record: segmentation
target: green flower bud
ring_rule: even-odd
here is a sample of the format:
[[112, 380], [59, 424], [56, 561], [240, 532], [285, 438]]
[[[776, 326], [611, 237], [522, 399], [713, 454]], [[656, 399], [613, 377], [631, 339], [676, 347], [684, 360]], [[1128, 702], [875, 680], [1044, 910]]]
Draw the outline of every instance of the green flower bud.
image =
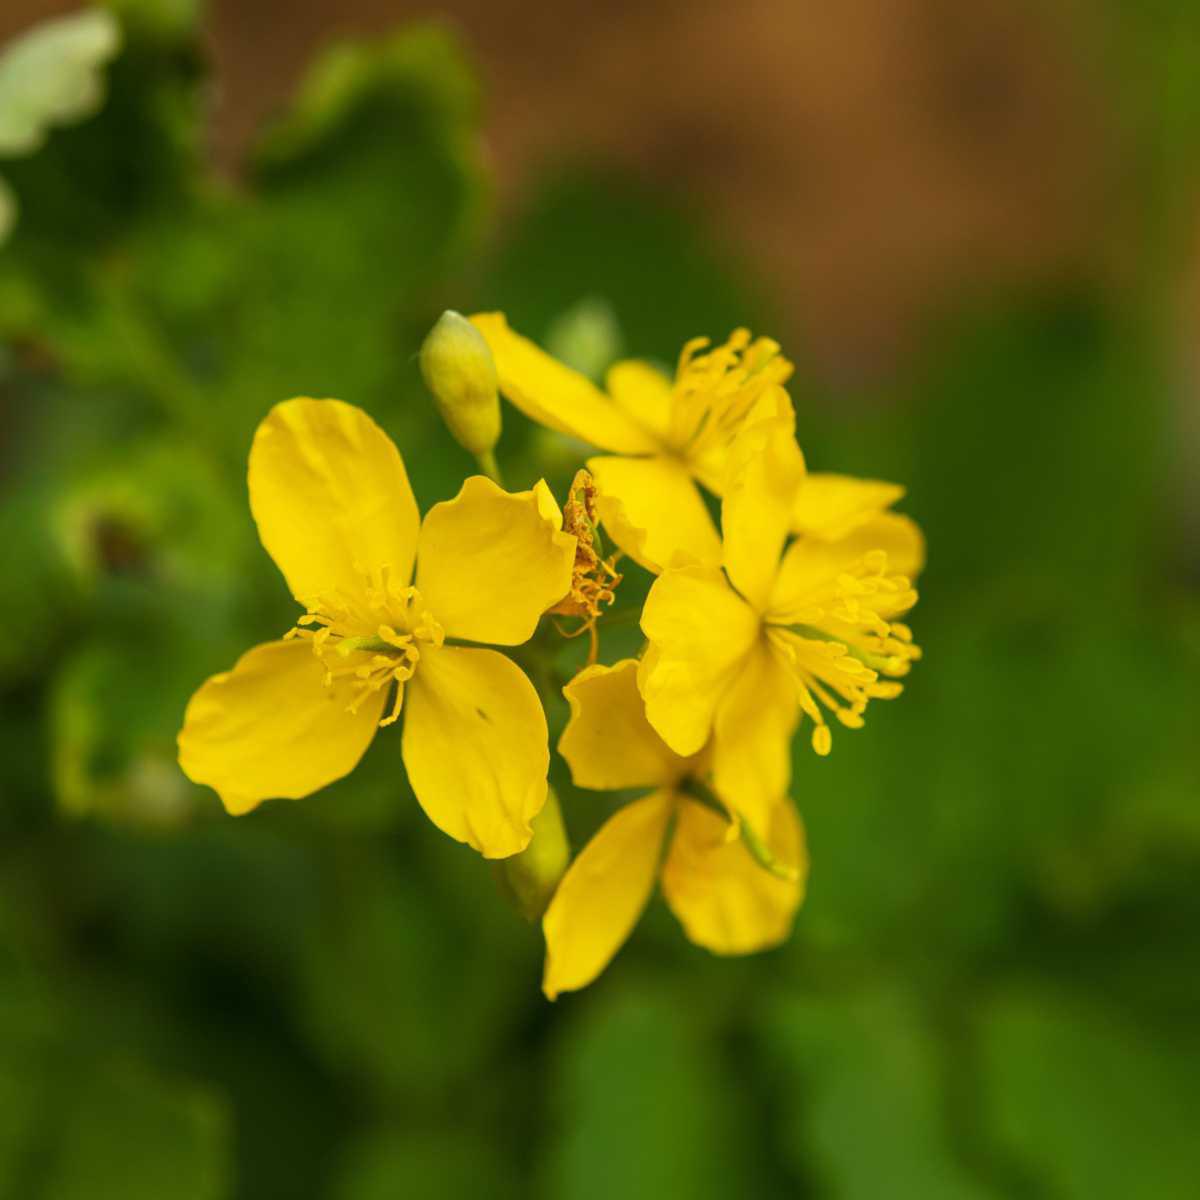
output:
[[425, 338], [420, 353], [420, 367], [425, 383], [435, 400], [442, 418], [456, 440], [477, 459], [487, 462], [500, 435], [501, 419], [496, 366], [487, 342], [471, 322], [455, 311], [446, 310]]

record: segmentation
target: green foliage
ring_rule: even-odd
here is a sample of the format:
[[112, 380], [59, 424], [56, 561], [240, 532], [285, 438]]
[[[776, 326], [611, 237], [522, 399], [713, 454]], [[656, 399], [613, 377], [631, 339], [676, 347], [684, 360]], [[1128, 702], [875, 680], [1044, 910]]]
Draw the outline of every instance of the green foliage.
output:
[[334, 1200], [389, 1200], [401, 1196], [418, 1196], [432, 1200], [475, 1200], [485, 1188], [489, 1198], [512, 1200], [524, 1194], [516, 1179], [512, 1163], [501, 1156], [494, 1144], [485, 1138], [456, 1129], [431, 1131], [421, 1129], [378, 1133], [351, 1147], [334, 1194]]
[[901, 1200], [978, 1200], [998, 1194], [968, 1172], [955, 1153], [944, 1111], [943, 1048], [916, 998], [886, 986], [843, 997], [805, 1001], [779, 1000], [766, 1024], [764, 1052], [777, 1060], [783, 1083], [781, 1149], [798, 1177], [815, 1176], [827, 1193], [852, 1200], [886, 1195]]
[[[562, 1042], [555, 1055], [558, 1067], [552, 1082], [555, 1107], [552, 1123], [560, 1131], [547, 1165], [544, 1194], [574, 1200], [596, 1200], [615, 1195], [637, 1198], [676, 1195], [703, 1198], [726, 1195], [733, 1181], [749, 1178], [737, 1136], [742, 1119], [711, 1039], [696, 1011], [680, 1011], [675, 992], [634, 987], [617, 996], [608, 994], [560, 1031]], [[719, 1175], [711, 1169], [714, 1161], [723, 1164]]]
[[1152, 1030], [1140, 1030], [1091, 999], [1018, 987], [996, 996], [979, 1015], [987, 1092], [984, 1109], [1005, 1152], [1028, 1163], [1049, 1197], [1102, 1199], [1142, 1195], [1185, 1198], [1195, 1185], [1195, 1115], [1200, 1098], [1194, 1066], [1198, 1046], [1194, 1032], [1178, 1047], [1187, 1054], [1170, 1053]]
[[[120, 46], [120, 27], [110, 13], [95, 8], [37, 26], [0, 51], [0, 158], [28, 156], [41, 148], [53, 127], [78, 121], [97, 111], [104, 99], [103, 67]], [[16, 219], [17, 201], [10, 187], [0, 178], [0, 245], [5, 241]]]
[[202, 1092], [169, 1088], [140, 1076], [137, 1072], [119, 1069], [86, 1077], [56, 1116], [60, 1140], [41, 1195], [47, 1200], [118, 1200], [169, 1195], [184, 1200], [215, 1200], [228, 1193], [225, 1117], [218, 1105]]

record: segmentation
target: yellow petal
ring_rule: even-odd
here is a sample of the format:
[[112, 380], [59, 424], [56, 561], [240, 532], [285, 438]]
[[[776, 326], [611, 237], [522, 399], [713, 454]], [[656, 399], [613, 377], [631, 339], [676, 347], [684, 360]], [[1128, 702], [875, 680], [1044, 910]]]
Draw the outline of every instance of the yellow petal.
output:
[[522, 412], [544, 426], [578, 438], [600, 448], [623, 453], [647, 453], [659, 448], [656, 440], [583, 375], [553, 358], [531, 341], [510, 329], [502, 313], [479, 313], [469, 318], [486, 339], [495, 359], [502, 394]]
[[501, 645], [518, 645], [530, 639], [542, 614], [561, 599], [570, 589], [576, 538], [561, 531], [561, 514], [546, 488], [510, 494], [482, 475], [466, 479], [456, 499], [435, 505], [426, 516], [420, 532], [416, 583], [428, 608], [448, 636]]
[[[926, 544], [916, 523], [902, 514], [880, 513], [835, 542], [829, 542], [805, 536], [796, 539], [785, 554], [775, 581], [768, 606], [770, 613], [791, 619], [791, 614], [802, 613], [812, 597], [830, 594], [839, 576], [851, 570], [869, 553], [882, 550], [887, 554], [886, 570], [888, 574], [915, 578], [924, 564]], [[896, 616], [911, 606], [911, 593], [902, 604], [890, 605], [884, 596], [877, 606], [885, 616]], [[802, 624], [813, 620], [801, 615]]]
[[638, 685], [646, 704], [647, 720], [678, 755], [697, 754], [707, 739], [720, 700], [737, 675], [759, 634], [759, 619], [734, 591], [718, 568], [690, 567], [665, 572], [652, 586], [643, 609], [641, 627], [650, 643], [639, 669]]
[[611, 667], [598, 664], [585, 668], [563, 689], [572, 713], [557, 748], [567, 762], [576, 786], [600, 790], [655, 786], [675, 781], [689, 761], [673, 753], [646, 720], [644, 704], [637, 688], [638, 661], [628, 658]]
[[276, 405], [258, 427], [250, 454], [249, 473], [250, 504], [263, 544], [284, 575], [294, 596], [302, 601], [336, 590], [357, 596], [366, 584], [362, 573], [389, 567], [392, 579], [407, 585], [416, 549], [419, 515], [402, 459], [394, 444], [365, 411], [339, 401], [299, 398]]
[[885, 512], [875, 516], [853, 531], [853, 537], [865, 552], [871, 549], [882, 549], [888, 554], [888, 570], [915, 580], [924, 567], [926, 558], [926, 546], [924, 536], [915, 521], [903, 514]]
[[798, 722], [798, 702], [792, 677], [766, 642], [760, 641], [746, 658], [742, 670], [723, 697], [715, 715], [712, 757], [713, 781], [716, 792], [726, 804], [751, 822], [756, 830], [764, 830], [770, 809], [789, 788], [791, 768], [791, 740]]
[[564, 519], [562, 510], [552, 492], [544, 479], [540, 479], [532, 490], [536, 501], [539, 512], [545, 520], [558, 530], [563, 528]]
[[543, 988], [547, 997], [553, 1001], [559, 993], [584, 987], [600, 974], [627, 939], [651, 895], [660, 860], [662, 844], [675, 800], [670, 792], [660, 791], [623, 807], [605, 823], [569, 867], [542, 921], [547, 948]]
[[791, 529], [796, 533], [807, 534], [829, 541], [838, 540], [903, 498], [905, 488], [891, 483], [829, 473], [809, 473], [799, 491], [793, 508]]
[[531, 822], [545, 804], [549, 758], [546, 720], [537, 693], [523, 672], [503, 654], [490, 650], [447, 646], [424, 651], [408, 689], [401, 751], [412, 789], [429, 818], [444, 832], [490, 858], [507, 857], [524, 849], [532, 837]]
[[607, 532], [626, 554], [655, 574], [674, 565], [697, 563], [714, 566], [721, 562], [721, 540], [696, 485], [680, 461], [664, 457], [633, 458], [606, 456], [589, 459], [588, 464], [598, 487], [597, 512]]
[[789, 882], [772, 874], [755, 862], [741, 840], [726, 840], [726, 823], [713, 811], [691, 801], [680, 806], [670, 850], [660, 875], [664, 897], [691, 941], [718, 954], [747, 954], [779, 944], [789, 936], [795, 913], [803, 899], [808, 863], [802, 828], [792, 802], [786, 798], [772, 806], [765, 839], [774, 857], [782, 864], [799, 869], [799, 880]]
[[794, 431], [795, 423], [794, 410], [790, 396], [782, 386], [771, 386], [763, 390], [743, 417], [731, 428], [723, 430], [723, 436], [714, 439], [703, 437], [685, 447], [684, 456], [689, 470], [713, 495], [724, 496], [727, 482], [729, 453], [732, 441], [740, 430], [750, 427], [764, 420], [779, 419], [787, 423]]
[[661, 442], [666, 442], [670, 431], [673, 389], [671, 381], [652, 364], [637, 360], [628, 360], [614, 364], [608, 371], [605, 381], [607, 390], [613, 401], [640, 427], [650, 432]]
[[178, 740], [180, 766], [192, 781], [215, 788], [229, 813], [246, 813], [267, 798], [303, 798], [351, 772], [362, 756], [376, 731], [387, 695], [386, 687], [364, 700], [356, 715], [347, 710], [356, 693], [353, 680], [340, 679], [325, 687], [326, 668], [307, 641], [293, 640], [260, 644], [241, 657], [231, 671], [220, 673], [207, 680], [189, 701]]
[[776, 417], [745, 428], [734, 441], [729, 451], [728, 472], [722, 510], [724, 565], [734, 585], [750, 603], [761, 611], [768, 601], [788, 532], [796, 494], [804, 479], [804, 461], [794, 436], [791, 420]]

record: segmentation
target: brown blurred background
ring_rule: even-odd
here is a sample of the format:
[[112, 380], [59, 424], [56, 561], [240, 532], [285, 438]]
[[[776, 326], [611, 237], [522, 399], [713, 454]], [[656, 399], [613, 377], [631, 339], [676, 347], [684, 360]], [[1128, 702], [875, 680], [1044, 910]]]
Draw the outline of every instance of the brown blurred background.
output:
[[[915, 323], [963, 286], [1003, 290], [1007, 285], [1115, 269], [1118, 120], [1093, 68], [1099, 45], [1079, 44], [1089, 22], [1063, 4], [1037, 5], [1001, 0], [844, 0], [834, 5], [808, 0], [611, 0], [607, 3], [473, 0], [212, 0], [208, 24], [217, 77], [212, 153], [233, 172], [250, 136], [293, 86], [316, 50], [336, 37], [383, 32], [406, 18], [436, 15], [456, 24], [477, 61], [487, 90], [486, 125], [505, 204], [520, 204], [519, 187], [544, 165], [565, 158], [614, 163], [695, 204], [753, 260], [787, 314], [793, 346], [839, 378], [875, 373], [910, 342]], [[6, 0], [0, 19], [0, 38], [52, 13], [79, 7], [61, 0]]]

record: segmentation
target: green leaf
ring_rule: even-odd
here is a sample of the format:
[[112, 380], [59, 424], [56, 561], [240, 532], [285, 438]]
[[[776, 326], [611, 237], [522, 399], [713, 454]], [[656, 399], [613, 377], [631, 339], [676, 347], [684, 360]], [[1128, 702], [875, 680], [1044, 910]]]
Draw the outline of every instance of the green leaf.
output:
[[[22, 114], [12, 132], [13, 141], [37, 152], [5, 167], [6, 176], [21, 199], [22, 218], [0, 271], [0, 331], [6, 325], [5, 292], [15, 278], [30, 276], [43, 291], [43, 322], [52, 330], [63, 304], [86, 303], [87, 276], [94, 259], [145, 221], [181, 211], [193, 189], [199, 162], [199, 88], [193, 34], [186, 30], [170, 31], [137, 21], [127, 25], [120, 53], [107, 68], [107, 95], [100, 109], [94, 67], [116, 51], [120, 36], [115, 18], [101, 8], [64, 20], [84, 23], [64, 30], [84, 45], [49, 47], [76, 65], [73, 70], [46, 70], [47, 79], [34, 85], [37, 95], [14, 104], [13, 114]], [[58, 131], [40, 149], [31, 129], [44, 130], [51, 112], [87, 118]], [[11, 82], [22, 93], [43, 77], [38, 69], [24, 69]]]
[[607, 369], [621, 356], [622, 335], [617, 315], [608, 301], [595, 297], [584, 297], [557, 317], [546, 332], [545, 349], [554, 357], [598, 382], [602, 382]]
[[543, 184], [513, 227], [480, 290], [480, 307], [505, 309], [514, 328], [543, 343], [550, 334], [562, 337], [562, 314], [596, 312], [595, 305], [608, 305], [623, 335], [621, 350], [631, 356], [655, 358], [673, 365], [685, 341], [700, 334], [721, 340], [740, 324], [760, 329], [766, 306], [742, 281], [743, 273], [732, 269], [732, 257], [701, 236], [692, 212], [619, 179], [580, 170], [564, 172]]
[[121, 29], [110, 11], [95, 8], [44, 22], [0, 49], [0, 157], [28, 156], [42, 147], [52, 127], [80, 121], [100, 109], [104, 99], [103, 67], [117, 54], [121, 41]]
[[[435, 283], [455, 264], [478, 227], [482, 191], [472, 79], [453, 39], [436, 27], [418, 27], [376, 45], [343, 47], [316, 64], [293, 113], [264, 145], [255, 174], [260, 193], [233, 233], [244, 248], [231, 309], [221, 325], [227, 330], [231, 382], [238, 395], [257, 403], [294, 394], [337, 395], [372, 408], [394, 403], [398, 380], [407, 378], [416, 385], [415, 372], [403, 370], [424, 333], [425, 313]], [[427, 399], [414, 388], [419, 424], [430, 425]]]
[[552, 1142], [544, 1173], [545, 1194], [567, 1200], [603, 1200], [615, 1196], [636, 1200], [678, 1196], [698, 1199], [756, 1193], [756, 1177], [739, 1144], [740, 1123], [748, 1116], [732, 1101], [735, 1083], [725, 1072], [699, 1016], [678, 994], [635, 986], [589, 993], [590, 1004], [571, 999], [559, 1002], [560, 1007], [575, 1006], [572, 1022], [559, 1031], [554, 1056], [558, 1069], [555, 1121], [561, 1132]]
[[776, 997], [760, 1052], [781, 1078], [782, 1153], [800, 1178], [815, 1178], [822, 1184], [818, 1194], [853, 1200], [982, 1200], [995, 1194], [967, 1171], [951, 1143], [941, 1077], [940, 1044], [911, 995], [882, 989], [818, 1000]]
[[496, 1146], [455, 1121], [455, 1129], [407, 1129], [377, 1133], [352, 1145], [333, 1192], [334, 1200], [396, 1200], [400, 1197], [419, 1197], [423, 1200], [475, 1200], [485, 1193], [489, 1200], [515, 1200], [529, 1194], [520, 1184], [513, 1162], [502, 1157]]
[[186, 657], [176, 639], [164, 644], [147, 637], [137, 642], [106, 642], [87, 647], [69, 659], [56, 683], [51, 719], [54, 744], [54, 785], [61, 810], [75, 816], [96, 815], [111, 821], [166, 829], [188, 821], [208, 800], [208, 794], [189, 782], [177, 767], [175, 740], [188, 694], [202, 681], [196, 650]]
[[[217, 197], [183, 226], [147, 236], [129, 294], [132, 321], [154, 330], [160, 350], [200, 381], [181, 391], [175, 407], [220, 433], [231, 461], [241, 461], [255, 425], [270, 404], [295, 395], [338, 396], [375, 412], [402, 441], [418, 493], [431, 466], [419, 447], [438, 432], [415, 366], [415, 353], [438, 308], [442, 280], [461, 265], [479, 229], [485, 195], [472, 76], [454, 40], [437, 27], [419, 26], [378, 42], [340, 47], [318, 61], [297, 100], [251, 163], [248, 191], [239, 197]], [[444, 465], [434, 460], [438, 493], [445, 491]], [[138, 387], [135, 363], [128, 363], [129, 381]]]
[[173, 1083], [169, 1085], [133, 1066], [117, 1066], [81, 1074], [69, 1096], [67, 1108], [57, 1115], [49, 1166], [38, 1200], [221, 1200], [230, 1194], [229, 1137], [226, 1114], [219, 1102], [205, 1090]]
[[363, 107], [390, 106], [404, 100], [415, 101], [418, 119], [454, 147], [478, 171], [478, 158], [473, 136], [478, 120], [478, 88], [454, 36], [437, 22], [412, 23], [394, 35], [372, 42], [343, 42], [325, 51], [311, 66], [288, 111], [264, 134], [256, 155], [257, 172], [264, 177], [294, 170], [297, 164], [328, 151], [360, 117]]
[[19, 210], [18, 204], [15, 194], [1, 175], [0, 177], [0, 246], [6, 240], [16, 223]]
[[[417, 819], [411, 834], [421, 849], [401, 872], [377, 849], [362, 841], [344, 843], [330, 873], [320, 918], [308, 932], [303, 991], [298, 998], [303, 1026], [316, 1049], [334, 1070], [361, 1078], [380, 1096], [440, 1097], [469, 1078], [511, 1032], [521, 1006], [536, 990], [539, 977], [536, 937], [499, 897], [489, 871], [471, 851], [447, 840], [423, 819]], [[380, 748], [380, 755], [390, 754], [398, 787], [400, 769], [397, 739]], [[477, 1001], [486, 990], [487, 1004]]]
[[1172, 1037], [1164, 1030], [1135, 1025], [1091, 998], [1057, 993], [1037, 986], [1006, 990], [989, 1003], [979, 1016], [985, 1091], [984, 1112], [998, 1143], [1009, 1156], [1023, 1162], [1041, 1181], [1047, 1200], [1124, 1200], [1137, 1196], [1183, 1199], [1194, 1194], [1197, 1174], [1196, 1115], [1200, 1108], [1200, 1039], [1193, 1033]]

